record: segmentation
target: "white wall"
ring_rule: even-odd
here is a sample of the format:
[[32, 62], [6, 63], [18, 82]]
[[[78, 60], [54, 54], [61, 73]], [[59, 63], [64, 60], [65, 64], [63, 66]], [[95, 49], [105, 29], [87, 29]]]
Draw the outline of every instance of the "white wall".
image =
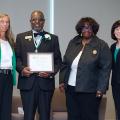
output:
[[29, 23], [31, 12], [34, 10], [42, 10], [44, 12], [46, 21], [45, 28], [47, 30], [49, 30], [49, 20], [50, 22], [49, 17], [50, 19], [49, 14], [50, 14], [49, 9], [50, 9], [49, 6], [49, 0], [0, 0], [0, 12], [4, 12], [9, 14], [11, 19], [11, 23], [12, 29], [15, 35], [18, 33], [23, 32], [29, 30], [30, 30], [30, 23]]
[[100, 29], [98, 33], [98, 36], [108, 42], [109, 46], [110, 45], [112, 41], [110, 37], [110, 34], [111, 26], [115, 20], [119, 19], [119, 13], [120, 9], [119, 4], [120, 6], [120, 1], [118, 0], [81, 0], [55, 0], [55, 33], [59, 35], [60, 36], [61, 50], [62, 50], [64, 54], [64, 52], [69, 41], [76, 33], [75, 29], [74, 29], [76, 24], [81, 17], [84, 17], [89, 16], [95, 18], [96, 20], [100, 25]]

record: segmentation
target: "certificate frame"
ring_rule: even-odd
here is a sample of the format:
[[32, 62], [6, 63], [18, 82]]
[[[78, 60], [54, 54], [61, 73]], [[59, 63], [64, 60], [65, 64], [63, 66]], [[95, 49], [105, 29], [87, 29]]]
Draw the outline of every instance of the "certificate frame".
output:
[[31, 72], [46, 72], [53, 73], [54, 71], [54, 64], [53, 53], [52, 52], [42, 53], [31, 53], [33, 52], [27, 54], [27, 64], [30, 69]]

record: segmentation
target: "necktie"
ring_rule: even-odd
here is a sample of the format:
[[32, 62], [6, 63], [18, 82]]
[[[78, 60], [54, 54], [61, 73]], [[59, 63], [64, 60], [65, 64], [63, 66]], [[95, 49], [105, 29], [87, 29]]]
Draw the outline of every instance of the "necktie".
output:
[[37, 37], [38, 35], [43, 37], [44, 33], [42, 32], [36, 32], [38, 33], [34, 33], [34, 37]]

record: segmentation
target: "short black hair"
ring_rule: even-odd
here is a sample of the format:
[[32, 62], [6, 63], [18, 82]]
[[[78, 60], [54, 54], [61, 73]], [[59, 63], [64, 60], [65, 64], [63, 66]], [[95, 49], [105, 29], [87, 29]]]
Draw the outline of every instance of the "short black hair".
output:
[[78, 34], [81, 35], [82, 30], [86, 22], [87, 23], [88, 23], [91, 27], [93, 31], [94, 34], [96, 35], [99, 29], [99, 25], [96, 21], [96, 20], [90, 17], [83, 17], [85, 18], [81, 18], [76, 25], [76, 27], [75, 28]]
[[111, 37], [113, 40], [117, 40], [117, 39], [114, 33], [115, 29], [120, 26], [120, 20], [117, 20], [117, 21], [113, 23], [111, 30]]

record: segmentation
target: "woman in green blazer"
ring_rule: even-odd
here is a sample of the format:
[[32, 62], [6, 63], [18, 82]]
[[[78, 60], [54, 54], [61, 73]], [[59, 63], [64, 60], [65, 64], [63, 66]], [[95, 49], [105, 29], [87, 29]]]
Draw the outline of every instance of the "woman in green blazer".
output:
[[15, 68], [16, 68], [14, 48], [14, 40], [10, 27], [10, 19], [8, 15], [6, 14], [0, 14], [0, 120], [11, 120], [11, 109], [12, 101], [13, 85], [17, 84], [16, 83], [16, 73]]

